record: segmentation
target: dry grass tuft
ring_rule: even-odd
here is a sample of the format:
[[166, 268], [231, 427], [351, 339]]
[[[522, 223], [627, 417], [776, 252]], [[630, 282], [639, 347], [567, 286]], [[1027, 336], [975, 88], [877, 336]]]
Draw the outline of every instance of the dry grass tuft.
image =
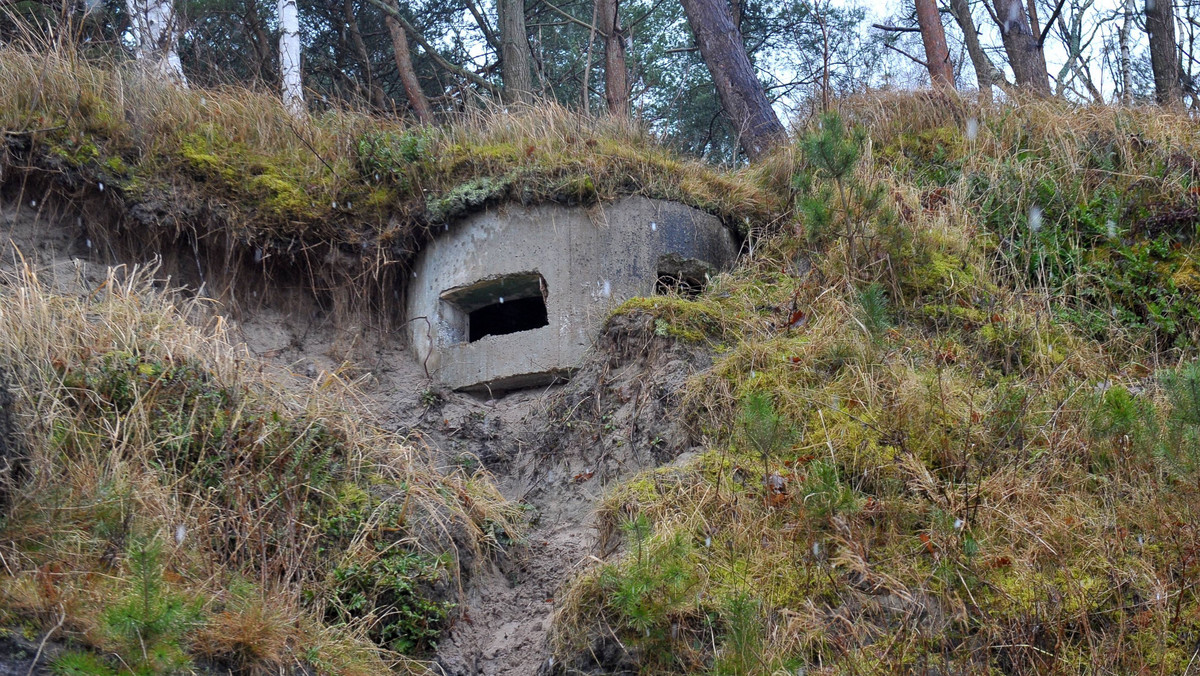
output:
[[[404, 659], [389, 648], [420, 656], [457, 599], [452, 592], [436, 592], [435, 581], [454, 583], [495, 549], [494, 534], [512, 528], [512, 511], [483, 476], [438, 473], [421, 453], [376, 428], [351, 401], [351, 387], [328, 375], [299, 395], [274, 386], [270, 372], [227, 338], [223, 323], [199, 300], [184, 301], [153, 288], [154, 269], [117, 269], [97, 288], [48, 289], [31, 270], [5, 276], [0, 291], [0, 362], [9, 378], [23, 442], [23, 478], [12, 493], [2, 532], [4, 622], [49, 626], [62, 617], [64, 637], [101, 650], [117, 665], [154, 672], [183, 668], [195, 657], [255, 673], [305, 666], [338, 673], [375, 673]], [[428, 614], [421, 624], [406, 623], [397, 613], [407, 609]], [[356, 565], [368, 550], [378, 567]], [[351, 608], [344, 601], [356, 593], [363, 599]]]

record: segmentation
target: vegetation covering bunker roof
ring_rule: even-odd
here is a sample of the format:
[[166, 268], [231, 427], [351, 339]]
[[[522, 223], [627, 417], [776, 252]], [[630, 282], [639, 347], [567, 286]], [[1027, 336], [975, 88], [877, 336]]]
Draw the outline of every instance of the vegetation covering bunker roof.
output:
[[292, 117], [274, 97], [241, 89], [215, 90], [185, 89], [154, 81], [131, 69], [89, 65], [63, 57], [4, 48], [0, 64], [0, 89], [13, 93], [0, 102], [0, 125], [6, 141], [0, 159], [0, 184], [35, 179], [74, 199], [102, 199], [129, 216], [139, 229], [176, 239], [182, 236], [258, 261], [304, 251], [311, 261], [338, 250], [377, 282], [384, 268], [407, 267], [419, 247], [445, 225], [486, 206], [507, 202], [588, 205], [630, 194], [676, 201], [719, 216], [728, 226], [740, 229], [768, 220], [783, 207], [782, 190], [769, 189], [770, 173], [761, 167], [724, 172], [700, 161], [683, 158], [634, 125], [615, 120], [584, 118], [554, 105], [465, 112], [446, 125], [421, 127], [347, 110], [331, 109], [302, 118]]

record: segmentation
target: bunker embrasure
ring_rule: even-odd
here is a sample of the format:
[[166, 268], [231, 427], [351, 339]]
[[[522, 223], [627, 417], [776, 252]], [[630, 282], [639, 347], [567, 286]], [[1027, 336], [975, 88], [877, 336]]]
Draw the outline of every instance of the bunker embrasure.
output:
[[418, 257], [407, 306], [409, 339], [416, 358], [442, 383], [455, 389], [497, 392], [547, 384], [569, 376], [596, 337], [608, 312], [623, 300], [672, 286], [690, 292], [703, 285], [706, 276], [729, 267], [739, 251], [734, 237], [718, 218], [681, 204], [639, 197], [627, 197], [590, 209], [552, 205], [524, 206], [508, 205], [467, 217], [426, 247]]

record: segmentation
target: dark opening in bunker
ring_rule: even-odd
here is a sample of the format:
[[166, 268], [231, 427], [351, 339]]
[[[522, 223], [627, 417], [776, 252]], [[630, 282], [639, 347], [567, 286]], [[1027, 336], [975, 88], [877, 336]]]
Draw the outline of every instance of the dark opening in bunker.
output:
[[466, 286], [449, 290], [441, 294], [441, 298], [450, 308], [449, 316], [458, 318], [455, 322], [458, 327], [458, 341], [474, 342], [490, 335], [503, 335], [541, 328], [549, 325], [546, 301], [547, 289], [544, 278], [538, 272], [524, 272], [486, 279]]
[[494, 304], [482, 307], [469, 313], [469, 341], [474, 342], [488, 335], [502, 335], [539, 328], [548, 325], [548, 314], [544, 299], [540, 296], [517, 299], [503, 299]]
[[655, 294], [670, 294], [674, 293], [690, 298], [698, 296], [704, 289], [713, 270], [712, 266], [705, 262], [695, 259], [684, 258], [676, 254], [669, 254], [659, 257]]

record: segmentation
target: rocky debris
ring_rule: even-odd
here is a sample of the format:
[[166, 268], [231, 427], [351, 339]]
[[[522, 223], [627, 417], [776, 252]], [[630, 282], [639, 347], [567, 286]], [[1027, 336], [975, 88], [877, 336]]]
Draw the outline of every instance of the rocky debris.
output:
[[31, 641], [11, 630], [0, 629], [0, 676], [13, 676], [48, 675], [52, 673], [49, 664], [65, 650], [65, 646], [57, 641], [46, 641], [43, 646], [40, 641]]

